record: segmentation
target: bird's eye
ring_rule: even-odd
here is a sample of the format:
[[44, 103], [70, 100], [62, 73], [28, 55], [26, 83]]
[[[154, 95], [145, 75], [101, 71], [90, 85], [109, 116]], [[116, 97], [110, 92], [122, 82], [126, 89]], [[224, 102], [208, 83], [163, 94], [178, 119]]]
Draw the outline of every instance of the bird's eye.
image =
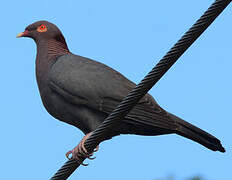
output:
[[47, 27], [43, 24], [41, 25], [37, 28], [38, 33], [39, 32], [46, 32], [47, 31]]

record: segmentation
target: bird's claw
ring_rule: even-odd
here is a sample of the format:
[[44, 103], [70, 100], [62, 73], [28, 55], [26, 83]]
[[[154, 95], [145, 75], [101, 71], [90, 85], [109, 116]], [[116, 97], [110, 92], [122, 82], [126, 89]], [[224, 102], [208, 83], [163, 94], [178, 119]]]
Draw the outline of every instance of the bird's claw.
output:
[[[66, 156], [69, 160], [74, 159], [78, 161], [78, 163], [84, 166], [88, 166], [88, 164], [84, 164], [81, 159], [81, 157], [87, 158], [91, 160], [95, 159], [97, 157], [92, 157], [94, 152], [97, 152], [99, 148], [99, 146], [98, 146], [94, 149], [93, 153], [89, 153], [85, 147], [84, 145], [85, 141], [91, 134], [92, 133], [90, 133], [85, 136], [84, 137], [81, 141], [74, 149], [67, 152], [66, 155]], [[71, 153], [71, 158], [70, 156]]]
[[70, 159], [73, 158], [68, 156], [74, 152], [70, 150], [70, 152], [69, 150], [66, 154], [66, 158], [70, 160], [72, 160]]

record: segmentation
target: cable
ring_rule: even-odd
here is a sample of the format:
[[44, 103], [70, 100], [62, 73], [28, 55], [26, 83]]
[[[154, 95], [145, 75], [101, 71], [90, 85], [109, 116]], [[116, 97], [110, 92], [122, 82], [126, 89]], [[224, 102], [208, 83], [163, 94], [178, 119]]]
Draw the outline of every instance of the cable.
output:
[[[181, 38], [169, 51], [159, 62], [148, 74], [122, 101], [116, 108], [105, 120], [91, 135], [85, 142], [85, 146], [88, 152], [93, 152], [94, 148], [101, 142], [108, 138], [107, 135], [110, 130], [116, 127], [120, 124], [122, 120], [128, 113], [138, 102], [158, 81], [178, 59], [193, 43], [208, 27], [216, 18], [229, 4], [232, 0], [216, 0], [194, 25], [184, 34]], [[69, 160], [63, 165], [51, 179], [52, 180], [64, 180], [68, 178], [75, 170], [80, 164], [75, 160]], [[84, 158], [80, 159], [84, 161]]]

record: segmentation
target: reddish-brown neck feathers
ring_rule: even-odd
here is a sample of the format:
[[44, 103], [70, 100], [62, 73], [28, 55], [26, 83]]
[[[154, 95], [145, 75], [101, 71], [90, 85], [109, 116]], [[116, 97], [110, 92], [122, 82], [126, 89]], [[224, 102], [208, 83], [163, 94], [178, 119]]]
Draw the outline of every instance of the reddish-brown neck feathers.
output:
[[65, 39], [62, 43], [62, 41], [58, 41], [55, 39], [51, 39], [47, 41], [48, 55], [49, 59], [53, 57], [54, 56], [58, 56], [66, 54], [70, 53], [69, 52], [69, 50], [65, 41]]

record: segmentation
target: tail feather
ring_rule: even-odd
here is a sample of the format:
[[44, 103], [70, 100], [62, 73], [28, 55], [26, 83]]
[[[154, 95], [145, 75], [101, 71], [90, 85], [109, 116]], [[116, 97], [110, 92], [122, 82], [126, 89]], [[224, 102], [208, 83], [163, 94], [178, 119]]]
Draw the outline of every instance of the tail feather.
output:
[[199, 143], [211, 150], [216, 151], [225, 152], [225, 150], [220, 141], [220, 140], [208, 133], [193, 125], [185, 121], [174, 115], [170, 114], [171, 118], [174, 120], [175, 120], [177, 126], [176, 131], [176, 133], [187, 138]]

